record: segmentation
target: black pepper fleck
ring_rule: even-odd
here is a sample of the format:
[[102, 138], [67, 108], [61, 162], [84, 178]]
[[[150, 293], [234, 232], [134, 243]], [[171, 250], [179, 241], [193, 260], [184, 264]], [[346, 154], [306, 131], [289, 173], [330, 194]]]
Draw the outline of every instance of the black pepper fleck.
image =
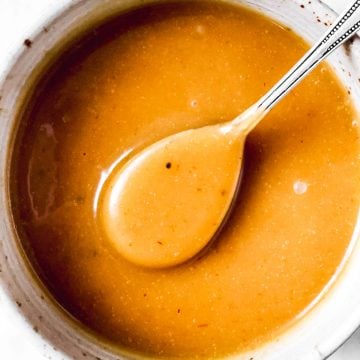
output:
[[169, 163], [166, 163], [166, 168], [169, 169], [173, 166], [172, 165], [171, 162], [167, 162]]
[[24, 45], [29, 48], [32, 46], [32, 41], [29, 39], [25, 39], [24, 41]]
[[85, 197], [80, 195], [78, 195], [78, 197], [77, 195], [75, 199], [74, 199], [76, 204], [79, 205], [80, 205], [84, 204], [85, 200]]

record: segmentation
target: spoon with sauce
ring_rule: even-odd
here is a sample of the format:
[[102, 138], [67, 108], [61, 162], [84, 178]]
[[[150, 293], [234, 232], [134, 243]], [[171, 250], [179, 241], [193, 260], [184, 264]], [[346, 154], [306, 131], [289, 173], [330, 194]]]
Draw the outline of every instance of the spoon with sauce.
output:
[[214, 239], [225, 223], [230, 213], [240, 185], [246, 137], [267, 114], [290, 90], [322, 60], [360, 29], [360, 0], [356, 0], [325, 35], [268, 93], [246, 111], [230, 122], [184, 131], [161, 140], [142, 150], [124, 164], [115, 168], [104, 187], [100, 205], [100, 218], [105, 232], [120, 254], [129, 261], [137, 265], [150, 268], [164, 268], [174, 266], [185, 262], [201, 252]]

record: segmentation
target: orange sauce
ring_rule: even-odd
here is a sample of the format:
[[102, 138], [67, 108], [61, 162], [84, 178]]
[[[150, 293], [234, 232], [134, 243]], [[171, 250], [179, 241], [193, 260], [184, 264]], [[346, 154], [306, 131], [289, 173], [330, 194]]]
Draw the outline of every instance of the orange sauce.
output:
[[[190, 262], [169, 269], [153, 270], [137, 266], [122, 256], [107, 235], [98, 216], [99, 204], [113, 167], [146, 146], [177, 132], [230, 120], [243, 111], [269, 89], [307, 49], [307, 45], [291, 31], [260, 15], [243, 8], [218, 3], [189, 2], [153, 6], [126, 14], [91, 34], [73, 53], [62, 58], [55, 72], [30, 104], [17, 140], [18, 152], [12, 165], [13, 186], [12, 203], [18, 226], [24, 233], [22, 241], [35, 268], [61, 305], [90, 329], [122, 348], [155, 357], [192, 359], [221, 357], [256, 347], [283, 331], [303, 313], [334, 275], [348, 247], [356, 220], [359, 198], [359, 148], [358, 131], [351, 125], [356, 116], [348, 95], [326, 63], [320, 66], [279, 105], [251, 134], [246, 143], [244, 177], [234, 212], [218, 238], [205, 253]], [[198, 215], [194, 196], [194, 220]]]

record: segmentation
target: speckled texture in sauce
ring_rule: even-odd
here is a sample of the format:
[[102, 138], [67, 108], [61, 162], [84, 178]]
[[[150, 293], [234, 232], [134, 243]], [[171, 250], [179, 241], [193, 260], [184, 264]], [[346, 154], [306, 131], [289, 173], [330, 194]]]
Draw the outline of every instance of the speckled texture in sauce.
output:
[[276, 334], [296, 319], [321, 291], [334, 274], [348, 246], [355, 223], [359, 200], [358, 131], [352, 125], [355, 115], [346, 93], [327, 66], [322, 65], [287, 97], [249, 137], [246, 147], [246, 166], [238, 205], [218, 240], [202, 258], [174, 269], [153, 271], [139, 268], [123, 259], [109, 242], [94, 216], [94, 204], [101, 181], [112, 164], [127, 153], [179, 131], [231, 119], [259, 98], [306, 50], [308, 46], [291, 32], [269, 20], [241, 8], [190, 2], [185, 5], [166, 5], [129, 14], [91, 35], [87, 43], [64, 60], [31, 107], [19, 144], [20, 155], [13, 162], [13, 204], [18, 224], [25, 232], [23, 243], [42, 278], [62, 305], [85, 324], [103, 336], [128, 349], [156, 356], [189, 358], [209, 358], [242, 351], [260, 344]]

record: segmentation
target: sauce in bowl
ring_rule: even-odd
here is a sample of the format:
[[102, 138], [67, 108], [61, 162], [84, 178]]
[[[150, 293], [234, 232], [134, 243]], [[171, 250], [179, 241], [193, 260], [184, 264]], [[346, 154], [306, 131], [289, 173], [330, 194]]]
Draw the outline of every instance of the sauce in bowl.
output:
[[[307, 49], [307, 45], [291, 31], [248, 9], [212, 2], [188, 2], [157, 5], [127, 13], [92, 33], [74, 50], [59, 61], [54, 72], [37, 92], [24, 117], [12, 168], [12, 204], [17, 225], [24, 233], [22, 242], [36, 270], [62, 306], [92, 330], [121, 347], [150, 356], [170, 358], [209, 358], [235, 354], [257, 346], [284, 330], [300, 317], [332, 278], [348, 247], [356, 221], [359, 199], [359, 145], [356, 113], [346, 92], [328, 66], [323, 64], [289, 95], [248, 138], [245, 149], [245, 164], [243, 182], [234, 212], [214, 243], [203, 253], [191, 261], [172, 268], [148, 269], [134, 264], [121, 255], [103, 227], [101, 202], [111, 181], [114, 169], [146, 146], [177, 132], [233, 119], [269, 89]], [[149, 219], [142, 231], [157, 226], [145, 212], [138, 217]], [[194, 203], [194, 221], [199, 212]]]

